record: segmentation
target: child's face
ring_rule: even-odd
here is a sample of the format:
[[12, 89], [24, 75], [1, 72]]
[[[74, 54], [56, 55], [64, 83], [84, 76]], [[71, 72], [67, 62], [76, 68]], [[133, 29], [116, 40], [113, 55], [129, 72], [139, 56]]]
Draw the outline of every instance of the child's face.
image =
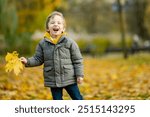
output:
[[50, 32], [50, 35], [54, 38], [55, 38], [60, 35], [62, 34], [62, 31], [63, 33], [65, 29], [64, 28], [64, 21], [62, 17], [58, 15], [55, 15], [55, 16], [51, 18], [48, 24], [48, 28]]

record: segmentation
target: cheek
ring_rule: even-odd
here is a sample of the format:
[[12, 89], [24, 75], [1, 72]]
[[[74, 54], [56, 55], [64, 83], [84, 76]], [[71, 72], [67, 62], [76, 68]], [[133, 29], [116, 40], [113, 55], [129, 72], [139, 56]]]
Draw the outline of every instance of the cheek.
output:
[[50, 24], [48, 27], [49, 30], [52, 30], [52, 26]]
[[61, 30], [64, 31], [64, 26], [61, 26]]

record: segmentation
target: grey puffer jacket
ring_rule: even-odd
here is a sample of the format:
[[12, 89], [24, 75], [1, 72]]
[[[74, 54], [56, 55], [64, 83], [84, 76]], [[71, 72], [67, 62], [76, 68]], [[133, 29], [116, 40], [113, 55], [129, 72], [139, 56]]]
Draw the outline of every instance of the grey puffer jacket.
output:
[[82, 76], [83, 78], [83, 59], [78, 46], [75, 41], [72, 40], [65, 36], [62, 36], [59, 41], [56, 45], [52, 43], [51, 43], [49, 39], [45, 38], [38, 43], [35, 54], [33, 57], [27, 59], [27, 64], [24, 66], [28, 67], [32, 67], [41, 65], [44, 63], [43, 73], [44, 75], [44, 85], [47, 87], [63, 87], [68, 85], [73, 84], [77, 82], [77, 79], [75, 79], [79, 76]]

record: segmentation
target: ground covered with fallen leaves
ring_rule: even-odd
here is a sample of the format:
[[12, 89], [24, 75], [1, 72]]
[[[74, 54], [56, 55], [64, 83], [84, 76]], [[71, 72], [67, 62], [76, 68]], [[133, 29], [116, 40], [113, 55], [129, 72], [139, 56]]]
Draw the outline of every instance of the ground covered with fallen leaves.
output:
[[[107, 100], [109, 99], [114, 100], [119, 99], [117, 100], [122, 100], [126, 99], [131, 100], [131, 99], [136, 100], [134, 99], [139, 100], [150, 99], [150, 53], [137, 53], [139, 54], [130, 55], [128, 59], [126, 60], [122, 58], [122, 55], [107, 55], [100, 57], [96, 57], [84, 56], [84, 68], [85, 76], [84, 83], [80, 85], [79, 86], [84, 99], [89, 100]], [[7, 100], [11, 99], [30, 100], [36, 99], [41, 100], [45, 99], [47, 100], [52, 99], [51, 94], [49, 88], [45, 88], [43, 85], [43, 81], [42, 66], [39, 67], [25, 68], [22, 73], [17, 76], [12, 72], [10, 73], [6, 73], [4, 68], [5, 64], [4, 57], [0, 57], [0, 99], [3, 100], [7, 99]], [[70, 99], [70, 98], [66, 92], [64, 90], [64, 99]]]

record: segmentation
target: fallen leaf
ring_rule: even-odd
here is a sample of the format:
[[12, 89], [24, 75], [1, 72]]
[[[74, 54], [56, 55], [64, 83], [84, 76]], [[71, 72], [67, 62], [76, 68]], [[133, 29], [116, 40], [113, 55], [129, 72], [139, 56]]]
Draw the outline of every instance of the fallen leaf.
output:
[[6, 57], [5, 58], [6, 62], [7, 62], [5, 67], [5, 71], [7, 72], [11, 72], [13, 70], [16, 75], [18, 75], [21, 71], [22, 69], [23, 71], [23, 65], [21, 61], [19, 60], [18, 56], [19, 54], [15, 51], [11, 53], [7, 53]]

